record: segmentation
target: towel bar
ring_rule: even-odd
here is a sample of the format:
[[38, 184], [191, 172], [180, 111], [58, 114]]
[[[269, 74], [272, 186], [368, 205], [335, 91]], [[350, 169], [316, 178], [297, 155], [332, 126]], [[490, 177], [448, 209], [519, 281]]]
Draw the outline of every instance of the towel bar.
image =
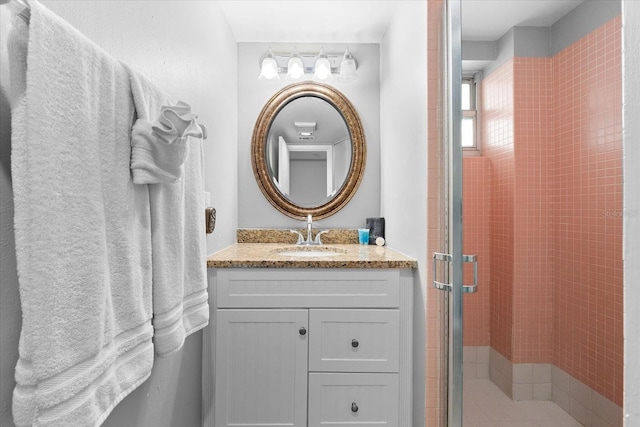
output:
[[30, 17], [30, 8], [28, 4], [23, 0], [0, 0], [0, 5], [6, 4], [11, 11], [29, 25]]

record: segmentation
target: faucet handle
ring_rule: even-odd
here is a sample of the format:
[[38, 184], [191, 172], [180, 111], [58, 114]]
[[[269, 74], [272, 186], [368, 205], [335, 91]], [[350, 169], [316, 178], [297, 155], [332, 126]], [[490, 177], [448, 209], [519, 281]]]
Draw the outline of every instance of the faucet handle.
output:
[[298, 235], [298, 239], [296, 244], [299, 245], [303, 244], [304, 242], [304, 238], [301, 232], [292, 229], [290, 232]]
[[318, 232], [315, 237], [314, 244], [318, 245], [322, 245], [321, 237], [320, 237], [321, 235], [326, 233], [330, 231], [328, 230], [323, 230], [319, 232]]

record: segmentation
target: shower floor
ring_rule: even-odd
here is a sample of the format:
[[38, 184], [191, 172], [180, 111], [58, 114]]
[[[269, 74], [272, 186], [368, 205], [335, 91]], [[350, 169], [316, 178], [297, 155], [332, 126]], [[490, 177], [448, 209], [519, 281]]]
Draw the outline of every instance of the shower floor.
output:
[[464, 427], [581, 427], [583, 426], [552, 401], [537, 401], [515, 402], [508, 397], [495, 385], [488, 379], [464, 380]]

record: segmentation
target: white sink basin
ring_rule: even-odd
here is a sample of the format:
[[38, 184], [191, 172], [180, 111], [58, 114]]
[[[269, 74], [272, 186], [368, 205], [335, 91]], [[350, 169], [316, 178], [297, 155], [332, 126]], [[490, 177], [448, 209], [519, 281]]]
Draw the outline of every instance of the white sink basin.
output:
[[310, 247], [304, 246], [304, 247], [280, 249], [275, 252], [279, 255], [290, 257], [327, 257], [341, 255], [347, 252], [339, 248], [321, 247]]

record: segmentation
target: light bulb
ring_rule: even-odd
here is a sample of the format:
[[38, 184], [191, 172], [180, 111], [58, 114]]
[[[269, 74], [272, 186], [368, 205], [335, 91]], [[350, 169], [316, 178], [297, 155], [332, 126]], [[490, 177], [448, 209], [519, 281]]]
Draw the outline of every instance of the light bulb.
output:
[[323, 51], [322, 47], [315, 63], [315, 67], [314, 78], [321, 80], [325, 80], [329, 81], [333, 79], [331, 72], [331, 66], [327, 56]]
[[340, 71], [339, 75], [338, 80], [343, 81], [351, 81], [357, 79], [357, 75], [356, 71], [357, 67], [356, 62], [350, 52], [346, 48], [340, 67]]
[[259, 77], [260, 80], [264, 80], [279, 79], [277, 63], [273, 54], [270, 49], [268, 53], [264, 58], [261, 63], [261, 71]]
[[304, 76], [304, 66], [301, 57], [295, 52], [291, 57], [288, 62], [286, 79], [297, 80]]

